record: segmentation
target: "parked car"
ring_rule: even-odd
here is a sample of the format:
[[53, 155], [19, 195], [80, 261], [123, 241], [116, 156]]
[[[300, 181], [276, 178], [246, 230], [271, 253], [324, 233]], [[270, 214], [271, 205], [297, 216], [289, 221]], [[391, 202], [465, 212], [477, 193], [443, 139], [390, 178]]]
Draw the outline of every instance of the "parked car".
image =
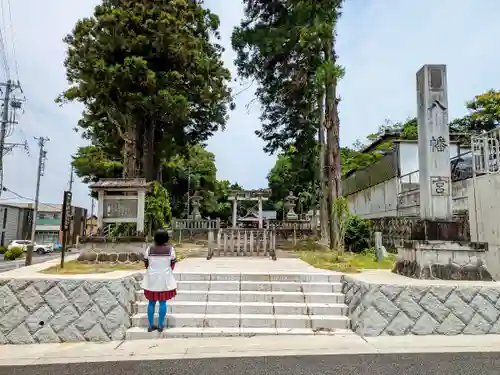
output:
[[31, 244], [31, 241], [25, 240], [13, 240], [8, 246], [8, 248], [9, 250], [15, 247], [22, 247], [25, 252], [27, 251], [27, 247]]
[[[52, 244], [39, 244], [35, 243], [34, 246], [34, 251], [40, 254], [46, 254], [54, 251], [54, 248]], [[31, 243], [31, 241], [27, 240], [14, 240], [9, 244], [8, 249], [10, 249], [14, 247], [22, 247], [25, 252], [26, 252], [28, 247]]]
[[54, 248], [52, 244], [39, 244], [35, 243], [34, 250], [36, 252], [40, 254], [45, 254], [50, 253], [54, 251]]

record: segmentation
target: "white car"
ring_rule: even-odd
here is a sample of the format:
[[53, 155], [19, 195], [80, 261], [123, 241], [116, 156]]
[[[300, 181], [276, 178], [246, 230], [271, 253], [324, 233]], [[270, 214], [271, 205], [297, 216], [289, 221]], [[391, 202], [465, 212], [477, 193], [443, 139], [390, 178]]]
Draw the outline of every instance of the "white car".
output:
[[[54, 251], [54, 249], [53, 245], [49, 244], [44, 245], [35, 243], [34, 246], [34, 251], [40, 254], [44, 254], [49, 253]], [[31, 243], [31, 241], [27, 240], [14, 240], [9, 244], [8, 249], [10, 249], [16, 247], [22, 247], [25, 252], [27, 251], [28, 247]]]

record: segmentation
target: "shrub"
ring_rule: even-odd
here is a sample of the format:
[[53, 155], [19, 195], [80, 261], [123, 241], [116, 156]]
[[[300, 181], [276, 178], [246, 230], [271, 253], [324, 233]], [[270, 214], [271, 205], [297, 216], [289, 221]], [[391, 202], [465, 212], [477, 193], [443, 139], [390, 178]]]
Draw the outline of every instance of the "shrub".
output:
[[24, 251], [22, 247], [14, 247], [12, 248], [7, 250], [4, 254], [4, 259], [7, 260], [14, 260], [20, 258], [24, 253]]
[[357, 215], [350, 215], [347, 220], [344, 239], [346, 248], [353, 252], [359, 253], [366, 249], [370, 247], [370, 243], [371, 233], [370, 228], [371, 224], [369, 220], [363, 219]]
[[5, 254], [7, 251], [8, 250], [6, 246], [0, 246], [0, 254]]

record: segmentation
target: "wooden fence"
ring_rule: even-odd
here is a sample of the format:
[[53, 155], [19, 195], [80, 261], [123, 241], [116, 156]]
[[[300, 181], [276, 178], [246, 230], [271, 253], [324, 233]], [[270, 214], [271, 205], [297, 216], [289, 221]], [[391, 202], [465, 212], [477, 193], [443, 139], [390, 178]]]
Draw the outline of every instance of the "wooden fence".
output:
[[276, 261], [276, 234], [275, 230], [263, 229], [248, 230], [244, 229], [225, 229], [216, 231], [210, 231], [208, 235], [208, 254], [207, 259], [211, 259], [214, 256], [268, 256]]

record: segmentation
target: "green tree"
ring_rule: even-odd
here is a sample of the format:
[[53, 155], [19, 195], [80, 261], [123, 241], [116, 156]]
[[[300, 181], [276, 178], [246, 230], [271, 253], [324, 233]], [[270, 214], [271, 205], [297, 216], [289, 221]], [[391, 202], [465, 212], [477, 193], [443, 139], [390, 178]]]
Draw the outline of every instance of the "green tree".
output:
[[[327, 82], [331, 82], [331, 60], [325, 61], [326, 45], [320, 42], [320, 36], [325, 37], [329, 25], [331, 32], [334, 25], [330, 23], [324, 28], [327, 18], [320, 18], [326, 14], [332, 15], [331, 9], [336, 13], [337, 7], [330, 8], [331, 1], [317, 1], [311, 5], [302, 1], [294, 0], [283, 1], [245, 0], [245, 17], [233, 33], [233, 47], [237, 53], [236, 63], [240, 76], [257, 81], [258, 86], [256, 93], [262, 105], [262, 129], [255, 133], [265, 141], [265, 151], [270, 153], [287, 152], [290, 146], [294, 146], [298, 153], [311, 154], [315, 152], [318, 158], [316, 136], [322, 133], [321, 124], [324, 117], [323, 98]], [[322, 180], [323, 168], [309, 181]], [[333, 63], [333, 70], [338, 73], [337, 67]], [[336, 150], [329, 149], [329, 156]], [[324, 189], [319, 189], [317, 193], [322, 194]]]
[[219, 18], [202, 7], [202, 2], [185, 0], [135, 0], [104, 0], [102, 4], [95, 7], [93, 16], [78, 21], [73, 31], [64, 40], [68, 47], [68, 55], [65, 61], [68, 80], [71, 86], [58, 98], [58, 102], [79, 101], [86, 107], [78, 127], [83, 130], [83, 136], [108, 154], [107, 160], [118, 160], [121, 154], [123, 176], [143, 175], [148, 180], [157, 179], [161, 165], [172, 156], [183, 150], [187, 144], [196, 144], [204, 141], [216, 131], [224, 126], [231, 103], [229, 87], [230, 73], [223, 65], [221, 55], [223, 49], [219, 44], [211, 42], [210, 38], [218, 39]]

